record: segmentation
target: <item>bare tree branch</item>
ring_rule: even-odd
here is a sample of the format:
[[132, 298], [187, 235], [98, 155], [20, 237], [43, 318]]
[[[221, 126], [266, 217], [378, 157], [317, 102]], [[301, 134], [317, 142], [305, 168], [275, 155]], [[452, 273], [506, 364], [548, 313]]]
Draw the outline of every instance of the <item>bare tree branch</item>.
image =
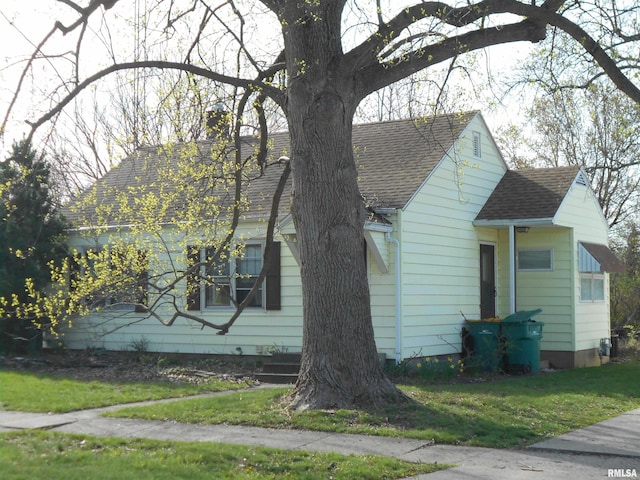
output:
[[395, 62], [391, 61], [383, 64], [377, 63], [371, 64], [357, 72], [357, 76], [363, 89], [363, 98], [373, 92], [421, 70], [456, 56], [495, 45], [523, 41], [538, 41], [544, 39], [544, 28], [528, 20], [519, 23], [498, 27], [487, 28], [444, 39], [440, 43], [414, 50], [402, 56], [402, 59]]
[[594, 39], [583, 28], [562, 16], [551, 12], [546, 15], [541, 15], [541, 19], [548, 19], [549, 23], [559, 28], [568, 34], [583, 46], [618, 88], [636, 102], [640, 104], [640, 90], [622, 71], [618, 65]]
[[56, 22], [55, 27], [65, 35], [76, 29], [79, 26], [87, 22], [89, 17], [102, 6], [107, 10], [113, 7], [119, 0], [91, 0], [90, 4], [85, 9], [70, 0], [57, 0], [69, 6], [81, 14], [77, 20], [67, 27], [60, 22]]
[[98, 80], [118, 71], [144, 68], [167, 69], [179, 70], [195, 74], [216, 81], [239, 87], [250, 89], [260, 89], [268, 93], [275, 98], [280, 98], [283, 93], [269, 85], [253, 80], [239, 78], [215, 73], [207, 69], [193, 65], [175, 62], [155, 61], [140, 61], [138, 62], [131, 62], [113, 65], [89, 77], [83, 81], [63, 99], [49, 112], [34, 122], [27, 122], [32, 128], [31, 137], [35, 130], [58, 114], [75, 98], [86, 88]]
[[238, 307], [236, 311], [224, 326], [226, 327], [219, 330], [218, 335], [223, 335], [227, 333], [229, 329], [235, 322], [242, 312], [251, 302], [257, 293], [267, 274], [269, 266], [268, 263], [273, 245], [273, 236], [278, 213], [279, 203], [291, 170], [289, 161], [287, 160], [276, 190], [272, 200], [271, 212], [268, 222], [263, 260], [263, 267], [256, 281], [248, 295]]
[[[460, 8], [453, 8], [441, 2], [425, 2], [406, 9], [390, 21], [380, 26], [376, 33], [346, 55], [344, 65], [358, 72], [365, 87], [365, 96], [406, 76], [457, 55], [499, 44], [521, 41], [538, 42], [546, 37], [546, 25], [553, 25], [567, 33], [585, 49], [611, 79], [617, 87], [637, 102], [640, 102], [640, 90], [625, 76], [620, 67], [607, 53], [605, 49], [582, 28], [566, 17], [555, 11], [564, 3], [558, 0], [545, 2], [540, 8], [512, 0], [489, 0]], [[511, 13], [527, 18], [521, 22], [497, 27], [482, 28], [457, 35], [449, 35], [442, 41], [426, 46], [420, 46], [403, 53], [399, 58], [392, 58], [382, 64], [375, 58], [383, 51], [402, 50], [402, 46], [420, 38], [419, 34], [393, 42], [407, 28], [422, 19], [433, 17], [451, 26], [460, 27], [468, 26], [479, 19], [503, 13]]]
[[0, 137], [3, 136], [7, 123], [8, 122], [16, 102], [22, 89], [22, 86], [27, 74], [35, 59], [41, 52], [41, 49], [57, 30], [57, 27], [53, 27], [52, 29], [37, 46], [23, 69], [10, 103], [6, 111], [2, 124], [0, 126]]

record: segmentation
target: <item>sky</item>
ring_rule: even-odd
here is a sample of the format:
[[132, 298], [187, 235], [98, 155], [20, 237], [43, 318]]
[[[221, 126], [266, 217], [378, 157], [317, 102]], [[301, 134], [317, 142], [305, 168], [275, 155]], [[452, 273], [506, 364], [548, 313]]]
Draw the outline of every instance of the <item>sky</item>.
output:
[[[29, 56], [34, 50], [34, 42], [39, 42], [52, 29], [55, 20], [60, 19], [61, 15], [67, 14], [65, 21], [75, 17], [68, 7], [63, 6], [53, 7], [57, 4], [52, 0], [1, 0], [0, 13], [0, 114], [3, 119], [17, 85], [22, 68]], [[17, 105], [6, 133], [0, 142], [0, 152], [4, 155], [14, 140], [26, 134], [29, 129], [23, 120], [37, 118], [41, 113], [46, 112], [49, 104], [44, 101], [32, 102], [40, 96], [40, 86], [48, 87], [51, 79], [42, 80], [29, 76], [25, 79], [22, 97]], [[494, 47], [480, 57], [482, 65], [498, 76], [513, 69], [521, 59], [525, 57], [530, 48], [526, 43]], [[521, 109], [523, 102], [515, 100], [493, 112], [483, 108], [483, 113], [493, 131], [506, 123], [519, 121], [522, 115]], [[54, 41], [47, 44], [47, 53], [56, 52], [62, 43]], [[101, 65], [93, 65], [85, 60], [86, 72], [96, 71]], [[101, 49], [101, 41], [96, 40], [85, 43], [98, 50]], [[39, 66], [34, 72], [34, 77], [45, 70]], [[115, 8], [107, 13], [111, 15], [116, 13]], [[91, 39], [91, 31], [86, 35]], [[61, 34], [57, 32], [57, 38], [61, 38]]]
[[[53, 26], [53, 12], [44, 7], [50, 4], [43, 1], [29, 2], [14, 0], [3, 0], [0, 9], [0, 114], [3, 120], [19, 81], [22, 68], [29, 56], [35, 50], [34, 40], [40, 41]], [[6, 134], [0, 143], [0, 148], [2, 152], [6, 151], [12, 142], [23, 135], [28, 131], [28, 126], [24, 124], [24, 120], [29, 118], [29, 110], [24, 102], [20, 102], [14, 116], [8, 125]], [[31, 97], [34, 92], [29, 90], [27, 97]], [[31, 79], [27, 78], [25, 84], [31, 84]]]

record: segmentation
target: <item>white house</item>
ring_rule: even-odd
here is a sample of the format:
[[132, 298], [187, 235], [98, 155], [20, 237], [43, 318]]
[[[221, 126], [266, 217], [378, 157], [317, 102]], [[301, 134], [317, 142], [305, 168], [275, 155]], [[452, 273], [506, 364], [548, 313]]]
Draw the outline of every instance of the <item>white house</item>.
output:
[[[480, 112], [470, 112], [423, 119], [392, 121], [354, 126], [353, 138], [361, 192], [373, 213], [364, 226], [373, 319], [378, 351], [397, 361], [419, 356], [454, 355], [461, 351], [461, 331], [465, 318], [503, 317], [517, 310], [543, 309], [536, 319], [545, 322], [540, 357], [561, 368], [601, 364], [598, 349], [601, 339], [610, 336], [608, 273], [621, 267], [607, 246], [607, 224], [583, 170], [574, 167], [509, 171]], [[64, 343], [71, 348], [101, 347], [122, 350], [143, 337], [150, 351], [219, 354], [264, 354], [272, 347], [294, 351], [301, 349], [302, 325], [301, 291], [295, 230], [288, 209], [288, 195], [285, 191], [278, 216], [275, 253], [270, 272], [252, 307], [247, 308], [225, 336], [190, 320], [180, 319], [167, 328], [143, 312], [105, 311], [75, 320], [72, 328], [64, 331]], [[237, 231], [247, 244], [244, 258], [229, 260], [231, 271], [253, 272], [261, 265], [270, 196], [283, 168], [273, 164], [248, 187], [250, 207]], [[175, 150], [146, 149], [125, 160], [98, 183], [98, 189], [117, 186], [121, 192], [140, 184], [152, 184], [156, 160], [176, 156]], [[196, 295], [188, 295], [185, 284], [179, 299], [194, 313], [213, 323], [223, 323], [233, 312], [228, 296], [242, 297], [248, 287], [231, 276], [224, 288], [211, 291], [195, 288]], [[287, 151], [288, 137], [285, 131], [269, 137], [274, 158]], [[172, 253], [175, 264], [187, 265], [187, 255], [176, 247]], [[70, 242], [81, 248], [87, 240], [77, 234]], [[100, 241], [108, 243], [109, 229], [102, 231]]]

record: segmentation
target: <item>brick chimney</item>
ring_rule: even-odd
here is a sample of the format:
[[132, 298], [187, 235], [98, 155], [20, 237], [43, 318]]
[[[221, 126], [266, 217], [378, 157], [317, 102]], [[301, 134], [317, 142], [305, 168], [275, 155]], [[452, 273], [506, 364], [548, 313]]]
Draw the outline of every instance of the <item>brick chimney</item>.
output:
[[207, 139], [220, 139], [228, 137], [229, 133], [229, 115], [222, 104], [220, 103], [214, 105], [213, 109], [206, 112], [206, 131]]

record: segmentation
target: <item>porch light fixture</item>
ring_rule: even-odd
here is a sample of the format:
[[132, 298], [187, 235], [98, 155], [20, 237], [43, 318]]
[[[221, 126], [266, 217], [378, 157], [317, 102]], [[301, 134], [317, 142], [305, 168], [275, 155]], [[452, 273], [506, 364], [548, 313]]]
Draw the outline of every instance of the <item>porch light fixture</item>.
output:
[[516, 232], [521, 233], [528, 233], [530, 227], [526, 226], [517, 226], [516, 228]]

